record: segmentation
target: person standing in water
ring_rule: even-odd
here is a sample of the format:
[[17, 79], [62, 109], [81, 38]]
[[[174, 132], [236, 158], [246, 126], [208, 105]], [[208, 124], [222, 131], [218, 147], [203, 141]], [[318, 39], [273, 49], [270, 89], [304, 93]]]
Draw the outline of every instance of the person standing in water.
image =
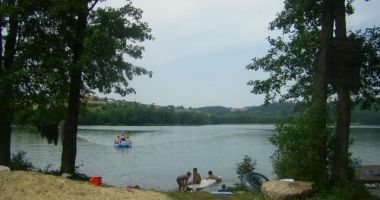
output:
[[201, 182], [201, 177], [197, 170], [197, 168], [193, 168], [193, 178], [191, 184], [200, 184]]

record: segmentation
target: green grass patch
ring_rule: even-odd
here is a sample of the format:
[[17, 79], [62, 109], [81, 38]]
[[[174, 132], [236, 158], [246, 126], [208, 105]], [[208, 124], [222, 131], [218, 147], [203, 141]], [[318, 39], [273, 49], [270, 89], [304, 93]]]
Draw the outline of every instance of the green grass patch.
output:
[[207, 192], [168, 192], [166, 193], [171, 199], [178, 200], [215, 200], [263, 200], [265, 199], [262, 195], [261, 193], [239, 192], [232, 194], [234, 195], [225, 196], [221, 196], [213, 195]]

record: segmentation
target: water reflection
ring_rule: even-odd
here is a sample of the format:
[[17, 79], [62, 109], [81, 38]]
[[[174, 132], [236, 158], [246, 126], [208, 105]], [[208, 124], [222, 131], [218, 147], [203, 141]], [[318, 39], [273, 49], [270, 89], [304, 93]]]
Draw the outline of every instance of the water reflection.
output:
[[114, 145], [114, 150], [115, 148], [116, 152], [123, 154], [121, 155], [125, 155], [129, 153], [130, 150], [131, 152], [132, 148], [133, 147], [121, 147], [123, 148], [115, 146]]

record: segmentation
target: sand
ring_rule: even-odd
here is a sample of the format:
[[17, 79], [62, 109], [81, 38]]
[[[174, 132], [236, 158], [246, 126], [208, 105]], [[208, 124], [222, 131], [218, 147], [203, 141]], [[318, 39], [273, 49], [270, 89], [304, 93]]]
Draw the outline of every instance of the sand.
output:
[[156, 192], [139, 190], [133, 189], [133, 191], [129, 191], [125, 188], [107, 187], [97, 186], [93, 185], [88, 182], [78, 181], [74, 181], [66, 178], [33, 172], [19, 171], [0, 171], [0, 200], [58, 200], [69, 200], [105, 200], [109, 199], [116, 200], [120, 199], [149, 200], [168, 200], [169, 198], [164, 194]]

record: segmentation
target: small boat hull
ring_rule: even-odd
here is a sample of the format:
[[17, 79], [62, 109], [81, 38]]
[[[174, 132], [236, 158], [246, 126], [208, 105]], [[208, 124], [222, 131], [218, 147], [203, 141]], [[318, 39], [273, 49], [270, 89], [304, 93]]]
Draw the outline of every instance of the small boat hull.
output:
[[248, 191], [253, 192], [260, 192], [261, 190], [261, 186], [264, 182], [269, 181], [269, 179], [263, 175], [255, 172], [250, 172], [252, 173], [249, 173], [244, 176], [243, 177], [242, 181], [243, 185]]
[[119, 144], [114, 144], [114, 147], [123, 148], [127, 148], [132, 147], [132, 142], [121, 141]]
[[216, 192], [211, 192], [211, 194], [219, 196], [228, 196], [234, 194], [232, 192], [226, 191], [214, 191]]
[[194, 184], [188, 185], [188, 189], [189, 188], [195, 191], [198, 190], [200, 190], [204, 188], [209, 187], [217, 183], [218, 182], [214, 179], [202, 179], [200, 184]]

